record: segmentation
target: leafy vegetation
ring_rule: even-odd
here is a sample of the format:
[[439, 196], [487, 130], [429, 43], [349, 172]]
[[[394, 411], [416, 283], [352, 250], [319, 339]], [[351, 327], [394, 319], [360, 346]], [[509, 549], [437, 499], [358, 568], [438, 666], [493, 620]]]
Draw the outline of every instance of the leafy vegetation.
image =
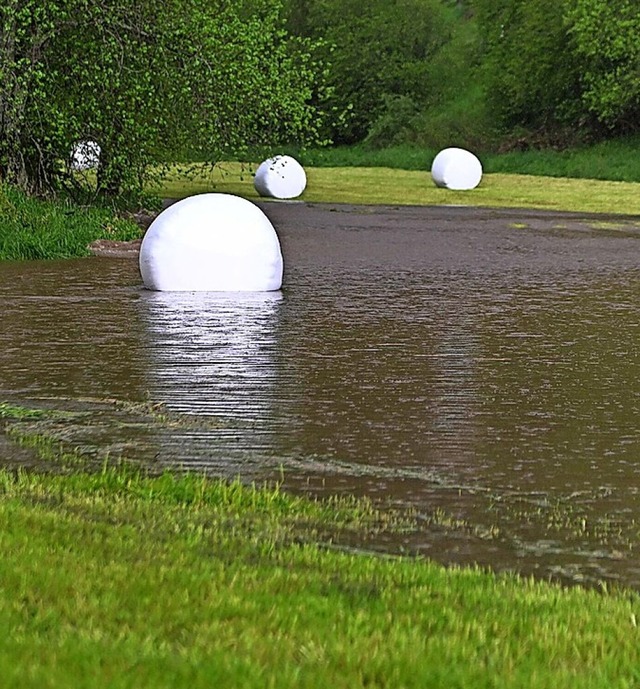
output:
[[640, 56], [640, 10], [635, 2], [628, 0], [581, 0], [569, 4], [565, 17], [568, 25], [568, 32], [574, 46], [574, 51], [582, 66], [582, 99], [588, 110], [610, 128], [636, 132], [640, 115], [640, 74], [638, 67]]
[[402, 0], [369, 3], [364, 11], [359, 4], [334, 0], [287, 0], [289, 27], [296, 35], [326, 38], [321, 50], [332, 86], [334, 111], [343, 119], [333, 119], [332, 132], [335, 142], [352, 144], [365, 141], [377, 147], [407, 143], [440, 148], [450, 145], [463, 145], [484, 151], [511, 148], [564, 148], [580, 143], [638, 131], [640, 92], [636, 65], [640, 48], [640, 8], [628, 0], [543, 0], [533, 3], [522, 0]]
[[225, 152], [241, 150], [245, 145], [273, 143], [283, 140], [313, 140], [317, 118], [308, 102], [317, 81], [305, 40], [289, 38], [283, 30], [278, 0], [199, 2], [195, 0], [106, 0], [97, 4], [84, 0], [8, 0], [0, 5], [0, 178], [33, 193], [46, 192], [77, 181], [71, 170], [73, 146], [80, 141], [96, 141], [101, 150], [96, 177], [97, 190], [107, 196], [139, 192], [151, 164], [169, 160], [186, 148], [193, 151], [205, 150], [217, 159]]
[[452, 89], [466, 83], [467, 63], [477, 60], [477, 44], [470, 35], [474, 29], [473, 25], [462, 21], [459, 10], [439, 0], [374, 0], [365, 4], [355, 0], [286, 0], [285, 5], [291, 33], [316, 41], [316, 52], [327, 66], [327, 79], [333, 90], [324, 105], [334, 114], [329, 123], [329, 135], [336, 144], [350, 144], [366, 139], [374, 145], [387, 145], [406, 139], [419, 121], [422, 111], [438, 106], [451, 95]]
[[115, 216], [111, 210], [94, 206], [85, 207], [62, 200], [43, 201], [29, 197], [15, 187], [0, 184], [0, 258], [6, 260], [70, 258], [89, 255], [88, 245], [96, 239], [105, 238], [120, 241], [127, 241], [140, 237], [140, 229], [133, 222]]

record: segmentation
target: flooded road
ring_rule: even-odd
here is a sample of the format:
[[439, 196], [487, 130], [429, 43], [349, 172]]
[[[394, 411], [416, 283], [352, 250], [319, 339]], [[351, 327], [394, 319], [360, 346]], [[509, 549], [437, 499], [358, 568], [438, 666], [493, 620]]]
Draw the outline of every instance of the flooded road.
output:
[[[640, 588], [640, 361], [637, 344], [640, 333], [640, 219], [463, 208], [376, 208], [296, 203], [263, 203], [280, 237], [286, 267], [282, 292], [257, 294], [153, 293], [142, 289], [136, 260], [99, 258], [60, 262], [0, 263], [2, 327], [0, 334], [0, 401], [76, 412], [49, 432], [85, 451], [259, 481], [283, 478], [287, 489], [315, 494], [350, 493], [369, 496], [382, 504], [414, 508], [420, 526], [415, 532], [365, 544], [372, 549], [418, 553], [445, 563], [471, 563], [590, 584], [602, 579]], [[160, 402], [173, 415], [169, 423], [149, 423], [143, 409]]]

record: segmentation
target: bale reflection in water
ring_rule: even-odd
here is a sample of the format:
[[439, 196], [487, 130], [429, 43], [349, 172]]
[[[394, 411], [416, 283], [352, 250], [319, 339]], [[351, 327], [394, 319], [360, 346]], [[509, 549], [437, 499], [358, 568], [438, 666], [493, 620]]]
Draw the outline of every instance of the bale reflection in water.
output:
[[[353, 493], [417, 510], [419, 531], [366, 544], [389, 552], [399, 547], [448, 563], [472, 563], [577, 581], [613, 580], [640, 587], [640, 464], [640, 357], [637, 346], [640, 325], [638, 247], [640, 232], [596, 232], [572, 216], [528, 215], [529, 230], [511, 226], [521, 213], [459, 209], [359, 209], [273, 203], [268, 212], [281, 237], [288, 268], [284, 294], [154, 294], [142, 288], [134, 261], [113, 259], [0, 266], [3, 326], [0, 330], [0, 388], [9, 402], [81, 412], [49, 430], [74, 447], [97, 447], [111, 454], [257, 480], [284, 478], [286, 489], [320, 494]], [[147, 403], [163, 402], [177, 413], [154, 419]]]
[[138, 303], [145, 328], [149, 359], [148, 386], [151, 398], [166, 405], [169, 410], [198, 417], [194, 426], [164, 431], [160, 443], [160, 459], [170, 463], [178, 460], [181, 466], [225, 473], [251, 472], [251, 464], [259, 470], [262, 450], [268, 447], [269, 424], [278, 377], [276, 356], [279, 312], [283, 298], [281, 292], [146, 292]]

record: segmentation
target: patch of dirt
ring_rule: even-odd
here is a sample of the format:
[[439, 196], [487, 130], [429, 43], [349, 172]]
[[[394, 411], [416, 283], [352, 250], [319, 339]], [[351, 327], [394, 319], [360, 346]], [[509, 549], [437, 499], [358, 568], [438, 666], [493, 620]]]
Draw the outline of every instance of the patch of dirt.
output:
[[[88, 247], [91, 254], [95, 256], [121, 258], [138, 258], [142, 237], [137, 239], [129, 241], [118, 241], [106, 239], [98, 239], [91, 243]], [[138, 225], [144, 233], [157, 215], [153, 213], [136, 213], [129, 218]]]
[[103, 239], [99, 239], [91, 243], [88, 248], [91, 254], [95, 256], [121, 258], [137, 258], [139, 254], [140, 246], [142, 238], [126, 242]]

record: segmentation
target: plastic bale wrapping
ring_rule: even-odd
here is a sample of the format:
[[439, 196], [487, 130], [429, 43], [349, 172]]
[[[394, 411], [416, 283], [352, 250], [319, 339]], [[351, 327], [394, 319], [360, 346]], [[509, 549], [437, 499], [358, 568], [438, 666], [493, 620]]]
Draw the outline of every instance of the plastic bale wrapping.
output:
[[145, 287], [150, 290], [167, 291], [271, 291], [281, 289], [283, 273], [283, 262], [279, 239], [269, 219], [256, 205], [245, 199], [230, 194], [208, 193], [186, 198], [165, 209], [150, 226], [140, 244], [139, 267]]
[[441, 151], [435, 156], [431, 168], [432, 179], [437, 186], [453, 190], [471, 190], [478, 186], [482, 178], [482, 166], [479, 160], [474, 154], [467, 150], [459, 148], [448, 148]]
[[94, 141], [81, 141], [75, 144], [71, 152], [71, 168], [77, 171], [93, 169], [98, 167], [101, 153], [101, 149], [98, 143]]
[[306, 174], [301, 164], [291, 156], [279, 155], [262, 162], [256, 172], [254, 179], [254, 187], [260, 196], [281, 199], [288, 199], [295, 198], [301, 195], [306, 187]]

